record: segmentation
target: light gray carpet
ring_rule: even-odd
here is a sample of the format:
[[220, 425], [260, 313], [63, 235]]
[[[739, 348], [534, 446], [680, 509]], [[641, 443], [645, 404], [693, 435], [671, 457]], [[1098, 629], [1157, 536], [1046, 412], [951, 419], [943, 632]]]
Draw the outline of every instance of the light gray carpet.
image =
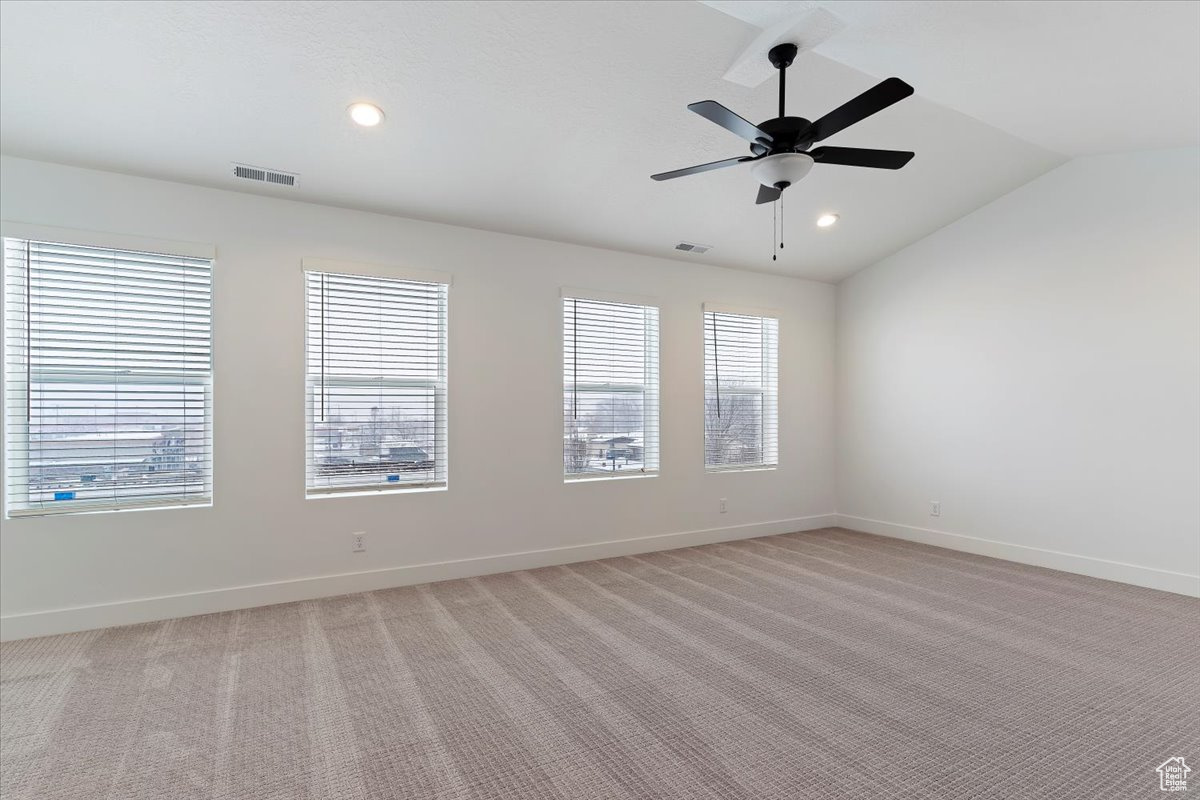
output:
[[1200, 771], [1200, 600], [832, 529], [11, 643], [0, 648], [0, 789], [5, 799], [202, 798], [236, 799], [483, 798], [490, 800], [662, 798], [1128, 798], [1161, 796], [1155, 767], [1169, 757], [1183, 756]]

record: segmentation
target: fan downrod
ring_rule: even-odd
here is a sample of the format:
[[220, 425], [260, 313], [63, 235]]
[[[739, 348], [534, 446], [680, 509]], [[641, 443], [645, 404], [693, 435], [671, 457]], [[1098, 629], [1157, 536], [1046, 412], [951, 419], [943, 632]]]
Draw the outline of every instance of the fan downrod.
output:
[[812, 127], [811, 121], [798, 117], [787, 117], [785, 112], [786, 70], [793, 62], [798, 53], [798, 46], [791, 43], [784, 43], [773, 46], [768, 53], [768, 58], [773, 66], [779, 71], [779, 113], [777, 117], [760, 123], [758, 127], [772, 137], [773, 141], [769, 146], [759, 143], [752, 143], [749, 149], [754, 156], [762, 156], [770, 154], [804, 151], [812, 144], [812, 138], [805, 136]]
[[779, 71], [780, 78], [779, 85], [779, 118], [785, 118], [785, 102], [786, 70], [792, 63], [798, 52], [798, 48], [795, 44], [785, 43], [774, 46], [768, 53], [768, 59]]

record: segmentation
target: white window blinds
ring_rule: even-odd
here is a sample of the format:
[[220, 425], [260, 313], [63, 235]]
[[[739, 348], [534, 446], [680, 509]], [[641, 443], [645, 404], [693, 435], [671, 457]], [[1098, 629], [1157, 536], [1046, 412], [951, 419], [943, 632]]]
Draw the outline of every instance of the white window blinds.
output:
[[211, 503], [212, 492], [211, 260], [200, 258], [5, 238], [6, 492], [8, 515], [38, 514]]
[[598, 301], [567, 296], [563, 300], [564, 338], [564, 471], [568, 479], [658, 472], [659, 358], [658, 308], [652, 306]]
[[447, 318], [448, 288], [446, 284], [331, 272], [306, 271], [307, 490], [310, 495], [354, 491], [446, 486], [447, 479]]
[[778, 462], [778, 320], [772, 317], [705, 310], [705, 465], [709, 471], [770, 467]]

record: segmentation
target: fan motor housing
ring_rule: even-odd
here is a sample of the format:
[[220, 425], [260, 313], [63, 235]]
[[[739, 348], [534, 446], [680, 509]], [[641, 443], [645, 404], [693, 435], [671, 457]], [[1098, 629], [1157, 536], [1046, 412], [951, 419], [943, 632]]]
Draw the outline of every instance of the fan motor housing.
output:
[[809, 134], [812, 124], [808, 119], [797, 117], [776, 117], [760, 123], [758, 127], [771, 136], [773, 141], [766, 145], [757, 142], [750, 145], [751, 152], [757, 155], [772, 153], [792, 152], [805, 149], [812, 144], [812, 138]]

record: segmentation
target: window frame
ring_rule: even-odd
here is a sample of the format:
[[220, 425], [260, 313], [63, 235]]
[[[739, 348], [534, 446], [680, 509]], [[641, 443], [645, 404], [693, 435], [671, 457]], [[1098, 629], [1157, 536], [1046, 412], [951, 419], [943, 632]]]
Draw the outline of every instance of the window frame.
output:
[[[447, 491], [449, 487], [449, 452], [450, 446], [448, 413], [449, 379], [450, 298], [453, 281], [451, 274], [435, 271], [332, 259], [306, 257], [301, 260], [301, 294], [304, 305], [303, 372], [304, 400], [304, 485], [305, 499], [314, 500], [330, 498]], [[441, 377], [431, 380], [395, 378], [342, 374], [323, 376], [324, 386], [364, 388], [429, 389], [434, 393], [434, 417], [435, 435], [445, 443], [440, 461], [434, 458], [434, 480], [404, 482], [388, 485], [375, 482], [323, 487], [310, 486], [314, 470], [315, 384], [309, 370], [309, 314], [308, 277], [309, 273], [347, 276], [353, 278], [376, 278], [401, 282], [442, 285], [441, 331], [438, 370]]]
[[[661, 418], [661, 304], [656, 298], [618, 292], [564, 287], [560, 290], [559, 305], [559, 346], [558, 360], [561, 378], [560, 407], [562, 411], [560, 422], [560, 433], [563, 449], [561, 464], [564, 484], [573, 484], [658, 477], [662, 473]], [[653, 369], [654, 381], [652, 394], [648, 384], [606, 384], [569, 382], [566, 373], [567, 341], [567, 301], [576, 301], [639, 307], [654, 310], [653, 346], [646, 345], [646, 370]], [[639, 395], [643, 397], [643, 447], [654, 454], [654, 468], [634, 471], [603, 473], [569, 473], [565, 464], [566, 424], [565, 406], [568, 392], [576, 391]], [[652, 451], [645, 439], [650, 419], [653, 419], [654, 443]]]
[[[779, 366], [780, 362], [780, 314], [776, 310], [704, 302], [702, 306], [702, 339], [704, 351], [702, 362], [702, 415], [703, 435], [702, 442], [705, 473], [712, 474], [739, 472], [757, 472], [777, 470], [780, 464]], [[762, 346], [763, 358], [759, 371], [761, 380], [753, 386], [717, 387], [721, 396], [737, 395], [761, 398], [763, 420], [762, 425], [762, 450], [767, 451], [760, 462], [738, 463], [709, 463], [709, 430], [707, 409], [709, 397], [708, 366], [710, 321], [716, 315], [748, 317], [763, 320]], [[767, 320], [774, 323], [773, 342], [767, 338]], [[768, 422], [773, 422], [773, 436], [768, 435]], [[774, 365], [769, 364], [770, 355], [774, 357]]]
[[[13, 348], [9, 332], [9, 279], [7, 261], [0, 268], [0, 284], [3, 288], [3, 301], [0, 305], [0, 324], [5, 340], [0, 350], [3, 360], [0, 376], [4, 385], [0, 405], [3, 409], [0, 439], [3, 443], [3, 485], [0, 495], [5, 519], [153, 510], [213, 507], [215, 478], [214, 385], [216, 362], [214, 311], [217, 281], [217, 252], [213, 245], [21, 223], [0, 220], [0, 247], [9, 240], [69, 247], [97, 249], [208, 262], [208, 374], [180, 376], [176, 371], [125, 376], [122, 385], [160, 385], [199, 386], [204, 389], [203, 448], [208, 457], [201, 492], [123, 499], [103, 497], [47, 501], [31, 501], [29, 480], [14, 486], [13, 474], [27, 474], [30, 459], [29, 428], [33, 384], [103, 384], [111, 382], [112, 373], [99, 370], [56, 371], [39, 376], [36, 382], [28, 362], [31, 342], [27, 337], [22, 341], [26, 377], [15, 391], [9, 376]], [[10, 442], [23, 437], [26, 445], [19, 452], [10, 446]], [[23, 294], [29, 300], [28, 259]]]

